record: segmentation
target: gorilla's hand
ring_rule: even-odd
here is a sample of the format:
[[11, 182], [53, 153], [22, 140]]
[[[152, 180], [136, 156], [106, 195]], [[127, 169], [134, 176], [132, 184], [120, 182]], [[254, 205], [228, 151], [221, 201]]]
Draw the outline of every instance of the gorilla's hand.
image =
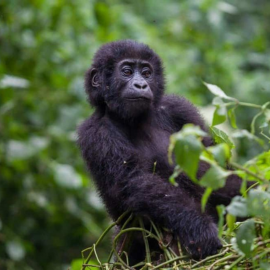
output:
[[204, 258], [208, 256], [216, 254], [218, 250], [222, 248], [222, 245], [218, 237], [217, 226], [213, 223], [211, 223], [207, 225], [209, 226], [204, 227], [204, 231], [200, 226], [199, 230], [194, 229], [193, 231], [189, 231], [189, 232], [188, 236], [183, 239], [184, 240], [183, 244], [188, 253], [192, 256], [193, 259], [199, 260]]

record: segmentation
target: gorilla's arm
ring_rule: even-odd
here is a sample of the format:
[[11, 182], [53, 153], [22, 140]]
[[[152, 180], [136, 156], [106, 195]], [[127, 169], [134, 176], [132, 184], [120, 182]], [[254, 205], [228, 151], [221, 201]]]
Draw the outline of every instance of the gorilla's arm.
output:
[[104, 200], [110, 214], [115, 219], [126, 210], [130, 210], [135, 213], [148, 216], [155, 222], [171, 229], [178, 234], [183, 245], [187, 248], [194, 258], [202, 258], [208, 255], [215, 254], [220, 247], [220, 242], [217, 236], [217, 230], [212, 218], [208, 215], [201, 213], [200, 204], [189, 195], [187, 191], [174, 187], [167, 181], [161, 179], [158, 175], [147, 172], [144, 168], [144, 162], [137, 151], [113, 125], [108, 122], [99, 123], [103, 120], [92, 120], [88, 120], [79, 128], [79, 143], [84, 157], [96, 181], [100, 194]]
[[206, 125], [197, 108], [185, 98], [174, 95], [164, 95], [161, 102], [162, 106], [167, 110], [172, 121], [177, 131], [181, 129], [182, 128], [184, 124], [191, 123], [200, 126], [201, 129], [207, 131]]
[[[203, 130], [207, 132], [208, 132], [208, 128], [205, 124], [204, 120], [201, 116], [197, 108], [185, 98], [174, 95], [164, 95], [162, 99], [161, 106], [166, 112], [168, 114], [168, 118], [171, 120], [172, 126], [175, 131], [176, 132], [182, 129], [182, 127], [186, 124], [191, 123], [198, 126]], [[211, 137], [210, 136], [203, 138], [203, 143], [206, 147], [207, 146], [213, 145], [213, 141]]]
[[[177, 129], [181, 129], [184, 124], [191, 123], [200, 126], [201, 129], [207, 132], [208, 131], [204, 121], [196, 107], [187, 100], [185, 98], [172, 95], [168, 95], [163, 97], [163, 103], [169, 110], [170, 116], [174, 125]], [[236, 175], [231, 175], [226, 179], [226, 183], [224, 187], [218, 190], [213, 192], [210, 198], [211, 204], [215, 206], [221, 204], [228, 205], [234, 196], [240, 195], [240, 190], [242, 182], [242, 179]], [[203, 140], [204, 146], [209, 146], [214, 145], [213, 140], [210, 136]], [[248, 185], [249, 186], [255, 183], [254, 182], [250, 182]]]

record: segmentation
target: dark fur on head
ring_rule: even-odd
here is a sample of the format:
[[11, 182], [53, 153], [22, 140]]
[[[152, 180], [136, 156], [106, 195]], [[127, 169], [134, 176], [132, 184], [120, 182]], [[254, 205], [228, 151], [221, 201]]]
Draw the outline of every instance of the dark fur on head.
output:
[[[100, 109], [105, 109], [105, 100], [108, 95], [108, 90], [112, 91], [115, 89], [108, 89], [109, 85], [113, 85], [112, 76], [115, 66], [118, 62], [124, 59], [139, 59], [148, 61], [152, 63], [153, 65], [157, 80], [155, 80], [155, 95], [154, 106], [158, 103], [164, 91], [164, 80], [162, 63], [158, 55], [151, 49], [147, 45], [130, 40], [120, 40], [122, 41], [117, 41], [103, 45], [97, 52], [94, 57], [92, 65], [86, 74], [85, 83], [85, 88], [89, 98], [90, 104]], [[93, 69], [97, 69], [98, 82], [98, 86], [93, 87], [91, 83], [91, 74]]]

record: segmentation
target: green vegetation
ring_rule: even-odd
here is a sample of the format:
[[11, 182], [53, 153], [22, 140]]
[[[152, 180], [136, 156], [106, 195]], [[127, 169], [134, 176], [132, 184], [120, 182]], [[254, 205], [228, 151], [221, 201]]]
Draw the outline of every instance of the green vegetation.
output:
[[[168, 92], [185, 96], [197, 105], [204, 106], [211, 102], [213, 96], [201, 82], [207, 82], [211, 92], [217, 95], [214, 101], [215, 110], [213, 126], [228, 118], [232, 128], [239, 127], [234, 131], [227, 126], [229, 138], [219, 128], [213, 127], [212, 132], [221, 146], [213, 149], [199, 149], [194, 155], [208, 160], [213, 166], [213, 174], [224, 175], [228, 172], [222, 167], [223, 160], [230, 158], [232, 145], [237, 155], [231, 164], [246, 180], [257, 179], [259, 188], [247, 194], [243, 192], [243, 199], [237, 198], [227, 210], [227, 227], [219, 234], [234, 236], [236, 226], [236, 245], [226, 247], [233, 258], [232, 264], [241, 258], [269, 269], [264, 261], [269, 251], [268, 240], [269, 228], [263, 224], [269, 224], [268, 192], [269, 168], [269, 107], [267, 103], [270, 99], [270, 28], [269, 24], [270, 4], [268, 0], [251, 1], [213, 0], [145, 0], [140, 1], [124, 0], [57, 1], [45, 0], [18, 1], [10, 0], [0, 2], [0, 269], [15, 270], [80, 269], [82, 264], [81, 251], [95, 243], [110, 221], [98, 198], [87, 173], [76, 144], [76, 126], [91, 113], [83, 90], [83, 74], [90, 65], [94, 53], [101, 44], [113, 40], [129, 38], [149, 44], [164, 60]], [[111, 246], [109, 238], [98, 245], [98, 253], [101, 261], [106, 262]], [[188, 126], [189, 130], [174, 136], [175, 140], [186, 140], [188, 136], [194, 136], [200, 146], [200, 131]], [[240, 226], [234, 223], [234, 217], [246, 213], [255, 218], [254, 222], [245, 222]], [[204, 203], [212, 190], [221, 186], [224, 182], [221, 176], [217, 187], [212, 186], [211, 181], [203, 181], [208, 191], [204, 197]], [[248, 243], [241, 247], [241, 235], [247, 235], [246, 230], [253, 232], [254, 227], [256, 233], [249, 233]], [[194, 176], [194, 166], [186, 167], [180, 162], [181, 168]], [[209, 85], [213, 83], [226, 91], [225, 97], [216, 87]], [[230, 143], [232, 136], [235, 143]], [[229, 100], [226, 96], [234, 96]]]

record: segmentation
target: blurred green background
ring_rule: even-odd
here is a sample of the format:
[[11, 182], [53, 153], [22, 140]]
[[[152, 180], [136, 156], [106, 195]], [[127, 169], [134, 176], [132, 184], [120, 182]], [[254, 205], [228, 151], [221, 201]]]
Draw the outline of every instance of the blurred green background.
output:
[[[226, 93], [243, 101], [261, 104], [270, 99], [270, 0], [225, 1], [213, 0], [147, 0], [143, 1], [121, 0], [88, 1], [80, 0], [19, 0], [1, 0], [0, 5], [0, 269], [38, 270], [43, 269], [79, 269], [80, 261], [73, 261], [81, 257], [81, 250], [91, 245], [110, 222], [89, 178], [76, 143], [76, 128], [81, 121], [90, 115], [92, 111], [87, 102], [83, 87], [84, 73], [90, 65], [94, 53], [101, 44], [115, 40], [128, 38], [149, 44], [163, 59], [166, 73], [167, 92], [183, 95], [199, 106], [210, 104], [213, 97], [203, 85], [202, 81], [219, 85]], [[239, 145], [240, 158], [244, 160], [260, 150], [258, 145], [242, 140]], [[239, 110], [237, 112], [239, 127], [248, 129], [253, 110]], [[99, 253], [105, 255], [110, 243], [108, 239], [107, 244], [103, 244]]]

